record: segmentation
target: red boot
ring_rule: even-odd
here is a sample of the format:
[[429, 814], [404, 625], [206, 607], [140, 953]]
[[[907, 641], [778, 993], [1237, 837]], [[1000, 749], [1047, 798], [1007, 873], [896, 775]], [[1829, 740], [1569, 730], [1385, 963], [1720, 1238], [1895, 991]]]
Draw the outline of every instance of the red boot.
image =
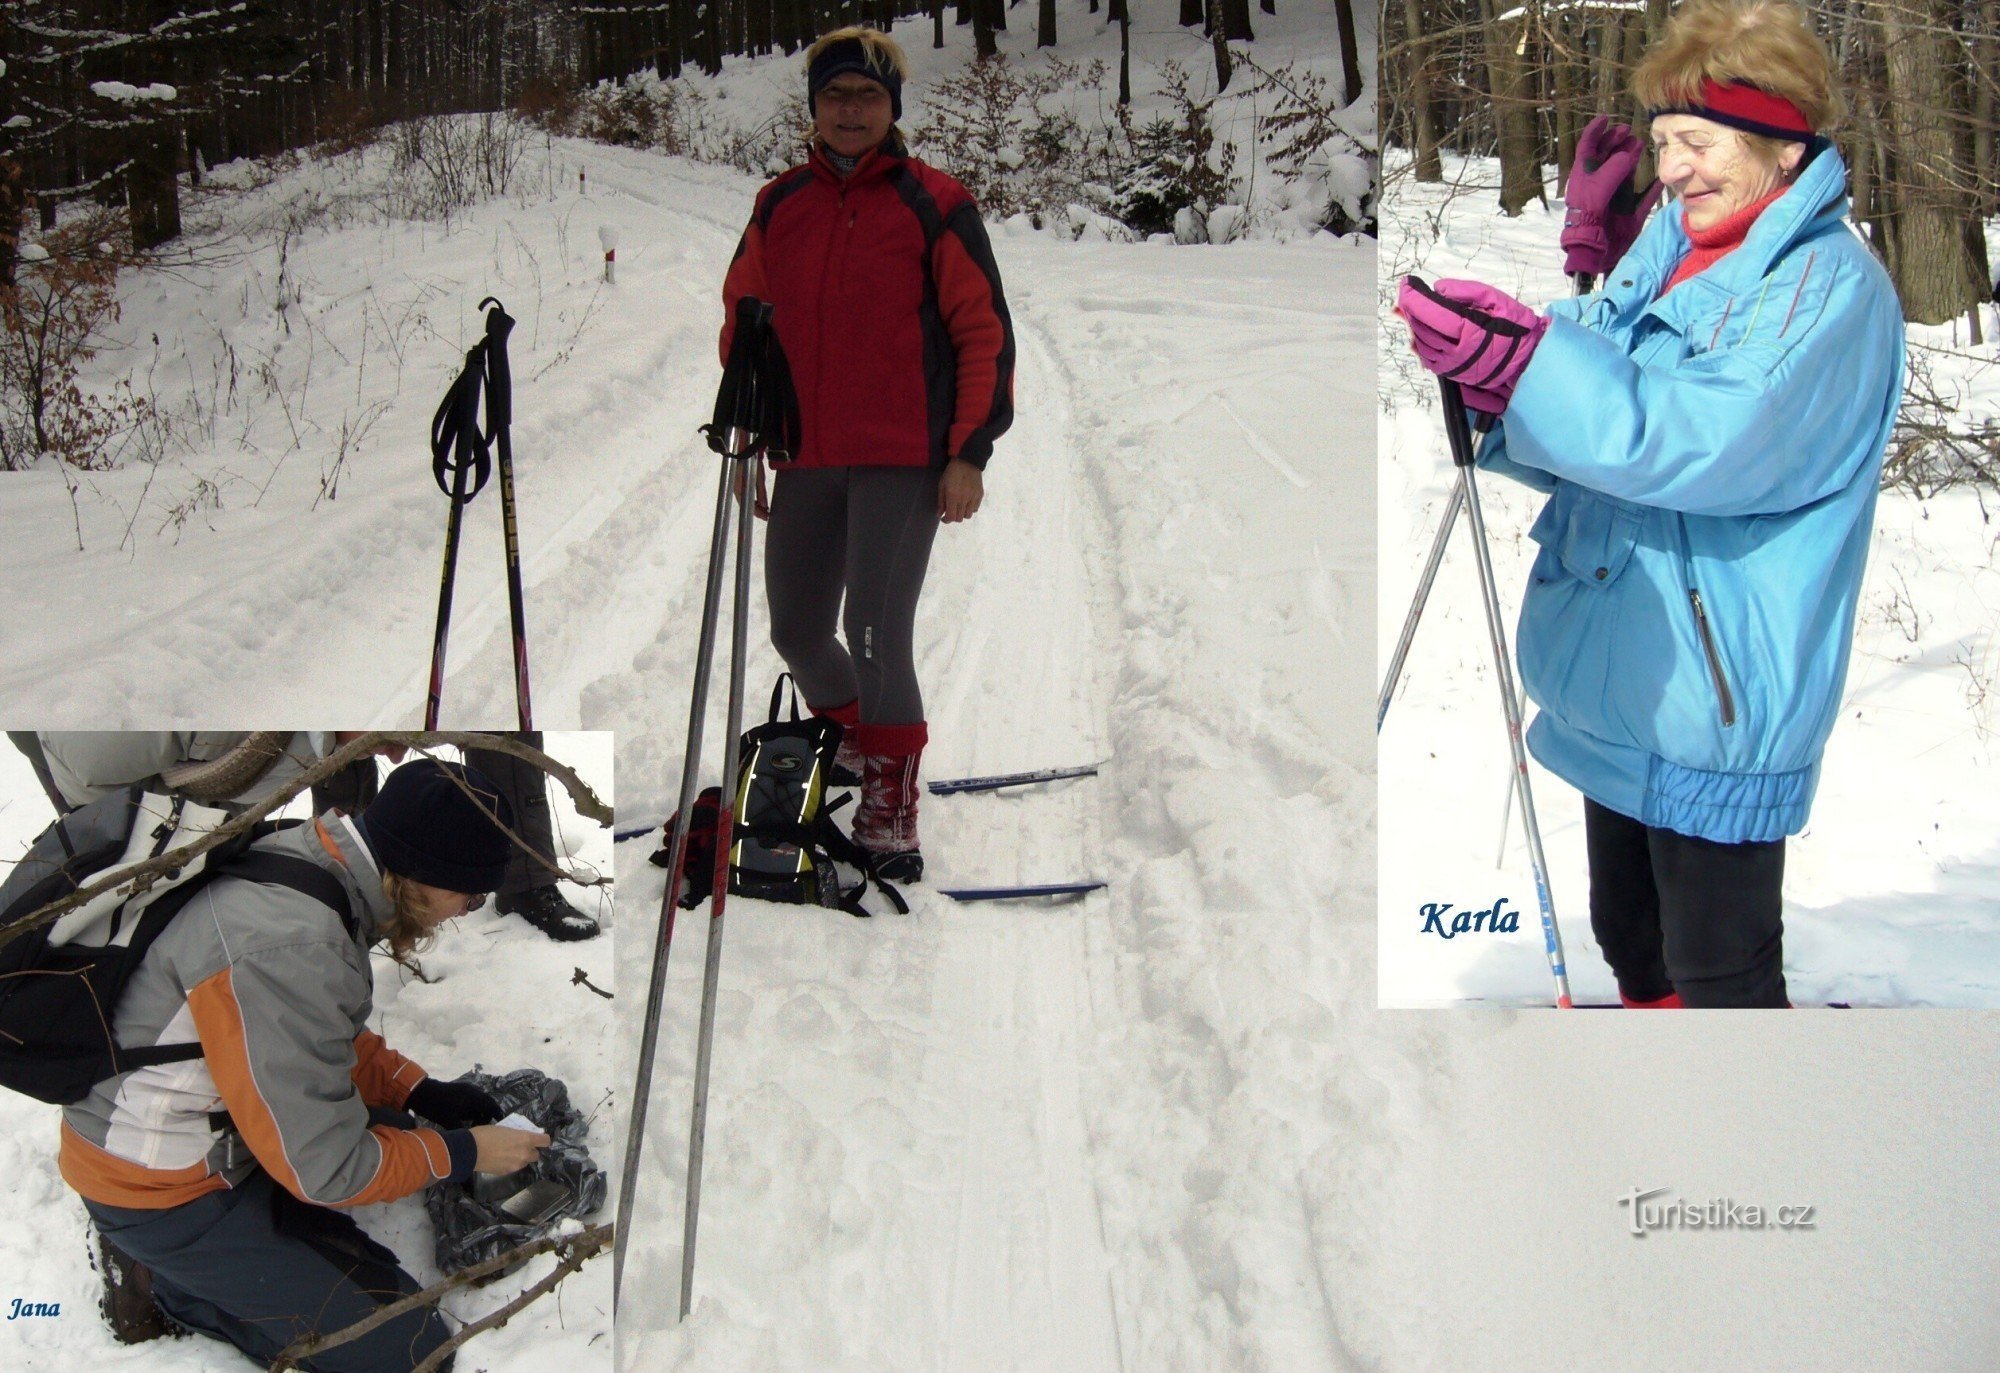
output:
[[852, 829], [853, 842], [876, 857], [876, 873], [886, 879], [907, 882], [921, 880], [923, 867], [917, 832], [919, 760], [927, 741], [927, 724], [878, 725], [862, 722], [854, 732], [863, 763], [863, 785]]
[[831, 785], [852, 787], [860, 784], [863, 777], [862, 757], [857, 738], [860, 725], [858, 697], [840, 706], [830, 708], [810, 707], [813, 715], [834, 720], [842, 729], [841, 739], [829, 779]]

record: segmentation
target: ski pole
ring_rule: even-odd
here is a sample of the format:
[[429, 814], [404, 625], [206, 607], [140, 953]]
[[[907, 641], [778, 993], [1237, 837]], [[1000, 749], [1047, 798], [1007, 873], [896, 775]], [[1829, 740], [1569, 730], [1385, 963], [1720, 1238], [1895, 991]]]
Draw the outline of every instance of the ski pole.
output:
[[735, 588], [732, 624], [731, 673], [723, 774], [726, 784], [718, 817], [710, 909], [710, 927], [705, 962], [692, 1107], [680, 1293], [680, 1318], [685, 1319], [691, 1312], [694, 1262], [698, 1225], [714, 1023], [735, 812], [737, 804], [746, 662], [754, 493], [747, 471], [735, 496], [739, 504]]
[[716, 993], [719, 983], [722, 919], [726, 903], [742, 720], [754, 503], [747, 462], [763, 455], [786, 456], [797, 431], [796, 403], [771, 324], [771, 306], [748, 297], [739, 303], [735, 336], [719, 390], [714, 420], [704, 428], [710, 448], [721, 456], [700, 634], [678, 808], [669, 847], [669, 877], [662, 907], [662, 937], [654, 956], [634, 1096], [631, 1106], [614, 1253], [614, 1302], [622, 1281], [625, 1246], [633, 1213], [673, 929], [699, 771], [709, 686], [712, 679], [732, 496], [738, 502], [728, 723], [724, 768], [729, 795], [719, 814], [690, 1139], [689, 1174], [682, 1257], [681, 1316], [691, 1309], [693, 1258], [697, 1224]]
[[517, 514], [511, 454], [511, 373], [506, 348], [507, 338], [515, 323], [496, 298], [487, 297], [478, 308], [492, 307], [487, 314], [485, 349], [487, 381], [487, 440], [497, 444], [505, 555], [509, 595], [519, 726], [524, 732], [532, 729], [524, 602], [520, 562]]
[[1379, 693], [1376, 726], [1379, 736], [1420, 619], [1425, 608], [1450, 537], [1463, 506], [1464, 492], [1462, 486], [1455, 484], [1439, 524], [1416, 591], [1391, 657], [1386, 676]]
[[654, 951], [634, 1092], [628, 1108], [627, 1137], [614, 1245], [614, 1305], [619, 1290], [633, 1209], [660, 1022], [682, 870], [685, 861], [694, 800], [697, 790], [709, 684], [711, 677], [728, 533], [732, 465], [726, 457], [719, 465], [719, 477], [697, 658], [691, 693], [688, 733], [678, 803], [670, 845], [667, 890], [662, 902], [660, 940]]
[[424, 726], [427, 731], [436, 729], [439, 717], [456, 562], [464, 506], [482, 490], [492, 471], [488, 445], [479, 430], [478, 409], [484, 370], [483, 341], [467, 352], [465, 365], [435, 413], [432, 428], [433, 476], [450, 501]]
[[1547, 867], [1531, 793], [1519, 695], [1515, 683], [1475, 478], [1475, 458], [1471, 427], [1458, 383], [1439, 377], [1445, 425], [1471, 530], [1477, 570], [1482, 590], [1488, 631], [1508, 730], [1509, 743], [1539, 906], [1547, 958], [1556, 988], [1556, 1005], [1568, 1009], [1572, 1004], [1559, 928], [1556, 922]]

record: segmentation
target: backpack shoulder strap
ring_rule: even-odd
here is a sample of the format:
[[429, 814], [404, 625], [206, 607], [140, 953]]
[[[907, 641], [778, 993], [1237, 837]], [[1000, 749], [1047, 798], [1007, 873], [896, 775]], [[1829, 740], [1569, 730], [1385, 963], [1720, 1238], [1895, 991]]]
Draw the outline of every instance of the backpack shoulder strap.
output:
[[[238, 877], [255, 882], [286, 887], [324, 904], [337, 914], [352, 937], [357, 925], [345, 887], [336, 877], [306, 859], [286, 854], [244, 850], [232, 851], [194, 879], [171, 890], [145, 908], [126, 955], [135, 964], [198, 891], [218, 876]], [[193, 1060], [203, 1056], [198, 1042], [113, 1049], [112, 1062], [118, 1074], [149, 1066]], [[254, 830], [247, 838], [263, 837]]]
[[253, 850], [234, 856], [223, 865], [217, 875], [226, 875], [264, 884], [281, 886], [307, 896], [332, 909], [352, 937], [358, 926], [345, 886], [329, 872], [306, 859], [286, 854]]

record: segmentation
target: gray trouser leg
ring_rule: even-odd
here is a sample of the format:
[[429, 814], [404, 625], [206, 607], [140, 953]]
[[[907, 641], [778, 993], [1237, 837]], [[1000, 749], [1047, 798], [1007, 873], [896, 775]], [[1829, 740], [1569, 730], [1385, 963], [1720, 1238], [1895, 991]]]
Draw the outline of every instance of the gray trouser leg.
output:
[[[767, 538], [765, 575], [774, 644], [809, 703], [825, 709], [859, 698], [860, 718], [870, 724], [910, 724], [926, 718], [913, 655], [914, 619], [937, 526], [937, 474], [924, 469], [887, 467], [794, 470], [777, 474]], [[835, 637], [836, 620], [844, 628], [845, 648]]]

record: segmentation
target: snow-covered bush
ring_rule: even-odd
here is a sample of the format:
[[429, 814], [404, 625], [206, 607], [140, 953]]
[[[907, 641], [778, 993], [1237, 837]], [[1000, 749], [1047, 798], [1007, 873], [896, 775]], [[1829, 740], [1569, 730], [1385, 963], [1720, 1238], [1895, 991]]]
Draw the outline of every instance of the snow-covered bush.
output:
[[78, 383], [79, 373], [104, 343], [103, 331], [120, 317], [115, 287], [119, 258], [98, 248], [112, 230], [109, 223], [90, 217], [64, 225], [42, 239], [35, 254], [24, 248], [15, 285], [0, 287], [0, 470], [24, 470], [48, 455], [74, 468], [101, 470], [114, 465], [118, 444], [145, 422], [151, 407], [126, 384], [108, 398], [87, 394]]
[[1320, 208], [1318, 223], [1333, 233], [1375, 233], [1379, 181], [1371, 112], [1337, 105], [1328, 79], [1289, 63], [1267, 69], [1246, 56], [1242, 60], [1258, 78], [1252, 94], [1274, 100], [1258, 121], [1257, 139], [1268, 151], [1269, 166], [1288, 183], [1305, 189]]
[[443, 219], [490, 198], [509, 194], [526, 146], [526, 127], [509, 113], [418, 117], [395, 126], [393, 137], [395, 179], [391, 187], [392, 212], [410, 218]]
[[[1140, 233], [1176, 233], [1177, 220], [1185, 227], [1188, 218], [1180, 213], [1190, 209], [1204, 221], [1210, 208], [1234, 199], [1235, 146], [1218, 138], [1210, 116], [1210, 102], [1192, 96], [1188, 71], [1170, 60], [1159, 68], [1164, 93], [1176, 110], [1138, 122], [1124, 105], [1116, 110], [1122, 146], [1113, 151], [1120, 164], [1111, 211]], [[1181, 237], [1177, 241], [1206, 241]]]
[[769, 176], [792, 165], [803, 156], [805, 132], [797, 120], [781, 113], [745, 129], [718, 115], [711, 98], [685, 78], [663, 79], [649, 68], [616, 81], [605, 81], [579, 91], [544, 85], [525, 95], [517, 108], [522, 115], [551, 132], [619, 146], [635, 147], [734, 167], [754, 175]]
[[1069, 206], [1080, 203], [1103, 209], [1107, 198], [1102, 188], [1109, 140], [1106, 131], [1090, 129], [1057, 99], [1067, 90], [1096, 89], [1106, 70], [1100, 61], [1083, 68], [1054, 60], [1041, 72], [1010, 65], [1002, 55], [975, 61], [924, 93], [929, 119], [910, 131], [915, 151], [965, 184], [988, 217], [1000, 220], [1025, 211], [1039, 223], [1047, 219], [1067, 223]]

